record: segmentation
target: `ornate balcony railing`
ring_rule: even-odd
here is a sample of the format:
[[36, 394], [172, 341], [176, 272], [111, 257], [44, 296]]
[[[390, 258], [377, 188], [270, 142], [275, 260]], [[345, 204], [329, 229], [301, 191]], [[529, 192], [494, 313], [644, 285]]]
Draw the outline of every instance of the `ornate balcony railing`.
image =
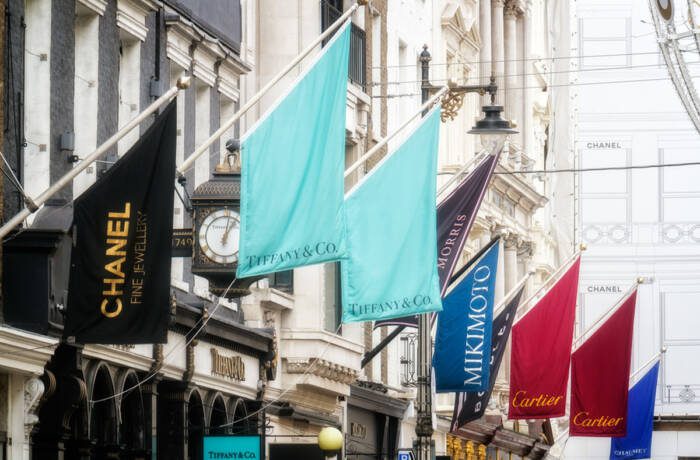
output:
[[[366, 38], [365, 31], [354, 24], [351, 24], [350, 53], [348, 67], [348, 77], [350, 81], [361, 87], [364, 92], [366, 85]], [[322, 30], [326, 30], [330, 25], [342, 15], [342, 12], [333, 4], [327, 0], [321, 0], [321, 12]]]

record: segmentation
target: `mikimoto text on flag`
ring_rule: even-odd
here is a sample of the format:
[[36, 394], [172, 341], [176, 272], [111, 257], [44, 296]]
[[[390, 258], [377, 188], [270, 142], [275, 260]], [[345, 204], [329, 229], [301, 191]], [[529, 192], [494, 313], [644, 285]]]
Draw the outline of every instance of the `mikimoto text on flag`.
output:
[[172, 224], [175, 168], [176, 108], [173, 101], [160, 115], [130, 150], [74, 202], [73, 233], [67, 314], [64, 335], [80, 343], [122, 344], [163, 343], [166, 339], [169, 310]]
[[571, 436], [620, 437], [626, 435], [628, 393], [636, 298], [636, 288], [603, 324], [577, 349], [572, 353], [571, 364], [572, 393], [571, 398], [569, 432]]
[[315, 63], [299, 79], [290, 91], [280, 99], [242, 139], [241, 222], [237, 274], [239, 278], [281, 271], [307, 265], [338, 260], [345, 256], [345, 215], [343, 207], [345, 151], [345, 122], [350, 28], [348, 23], [342, 27], [322, 50]]
[[471, 421], [479, 419], [484, 413], [489, 401], [506, 347], [512, 326], [524, 290], [524, 286], [508, 303], [493, 321], [490, 364], [489, 362], [490, 382], [487, 390], [474, 392], [460, 392], [455, 395], [455, 404], [451, 427], [451, 431], [454, 431]]
[[572, 342], [573, 335], [580, 263], [579, 256], [567, 270], [529, 312], [512, 327], [511, 368], [508, 418], [513, 419], [534, 419], [560, 417], [565, 414]]
[[341, 261], [343, 322], [378, 320], [442, 310], [437, 271], [436, 231], [436, 209], [435, 204], [438, 140], [440, 123], [440, 110], [436, 107], [424, 117], [413, 132], [394, 152], [390, 152], [361, 182], [348, 192], [346, 207], [348, 226], [348, 258]]
[[[440, 279], [441, 296], [444, 296], [467, 237], [473, 224], [496, 165], [499, 154], [485, 156], [473, 171], [460, 181], [458, 185], [440, 202], [437, 208], [437, 230], [438, 272]], [[391, 325], [401, 325], [411, 327], [417, 327], [418, 323], [417, 318], [414, 316], [376, 322], [375, 327]]]
[[627, 433], [625, 437], [611, 438], [611, 445], [610, 460], [630, 460], [651, 458], [651, 449], [656, 392], [658, 377], [659, 361], [629, 390], [627, 417]]
[[438, 314], [438, 320], [433, 365], [435, 372], [435, 387], [437, 392], [481, 391], [487, 389], [489, 384], [489, 366], [491, 355], [491, 346], [494, 292], [500, 244], [496, 241], [486, 253], [474, 263], [443, 300], [443, 311]]

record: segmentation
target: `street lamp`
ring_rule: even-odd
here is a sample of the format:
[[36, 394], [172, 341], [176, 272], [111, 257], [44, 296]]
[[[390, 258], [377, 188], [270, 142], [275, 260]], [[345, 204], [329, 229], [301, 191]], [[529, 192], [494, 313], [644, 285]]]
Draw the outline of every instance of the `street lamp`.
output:
[[467, 133], [479, 135], [483, 149], [492, 154], [497, 152], [502, 146], [508, 135], [518, 133], [518, 131], [512, 128], [509, 122], [501, 117], [501, 112], [504, 110], [502, 106], [493, 105], [493, 100], [491, 105], [482, 106], [482, 110], [485, 115], [482, 119], [477, 121], [474, 127]]
[[[477, 122], [475, 126], [468, 132], [472, 134], [479, 134], [484, 148], [489, 154], [497, 154], [505, 141], [506, 136], [518, 132], [511, 127], [509, 122], [500, 117], [504, 107], [495, 105], [495, 98], [498, 88], [495, 81], [495, 77], [491, 77], [488, 85], [458, 85], [450, 83], [448, 92], [444, 97], [441, 103], [442, 108], [441, 117], [443, 122], [456, 117], [467, 93], [477, 93], [483, 96], [487, 93], [491, 95], [491, 104], [483, 107], [485, 117]], [[432, 344], [430, 315], [419, 315], [418, 324], [417, 408], [414, 446], [418, 460], [430, 460], [433, 456], [433, 442], [431, 378]], [[428, 100], [431, 92], [438, 88], [430, 83], [429, 74], [429, 64], [431, 57], [426, 45], [419, 57], [422, 73], [421, 92], [423, 103]]]
[[334, 427], [325, 427], [318, 433], [318, 444], [320, 448], [324, 453], [327, 458], [330, 458], [337, 455], [342, 450], [343, 438], [341, 431]]

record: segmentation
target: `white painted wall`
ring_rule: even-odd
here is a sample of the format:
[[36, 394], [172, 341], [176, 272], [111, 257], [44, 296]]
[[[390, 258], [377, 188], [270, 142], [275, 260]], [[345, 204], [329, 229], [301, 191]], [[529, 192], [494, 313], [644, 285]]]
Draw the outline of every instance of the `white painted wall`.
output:
[[[694, 226], [700, 224], [700, 182], [700, 167], [580, 173], [579, 209], [581, 238], [590, 245], [584, 256], [581, 275], [578, 332], [594, 322], [618, 297], [613, 294], [596, 294], [587, 291], [593, 286], [618, 286], [623, 292], [638, 275], [648, 277], [652, 282], [640, 286], [636, 312], [632, 369], [636, 369], [665, 345], [669, 349], [662, 363], [656, 401], [655, 415], [700, 415], [700, 368], [694, 364], [700, 351], [700, 317], [697, 312], [700, 295], [700, 237]], [[625, 166], [696, 161], [700, 150], [700, 138], [691, 125], [669, 80], [658, 51], [647, 3], [634, 0], [599, 1], [583, 0], [577, 4], [581, 55], [579, 83], [598, 83], [579, 87], [577, 152], [579, 167]], [[674, 459], [678, 456], [700, 456], [700, 431], [676, 432], [654, 432], [652, 451], [653, 459]], [[564, 458], [609, 458], [609, 440], [577, 438], [567, 441]], [[687, 384], [697, 395], [685, 403], [678, 397]], [[596, 148], [594, 142], [615, 142], [615, 148]], [[611, 84], [604, 82], [641, 79], [654, 81]], [[628, 54], [611, 57], [589, 57], [597, 54]]]

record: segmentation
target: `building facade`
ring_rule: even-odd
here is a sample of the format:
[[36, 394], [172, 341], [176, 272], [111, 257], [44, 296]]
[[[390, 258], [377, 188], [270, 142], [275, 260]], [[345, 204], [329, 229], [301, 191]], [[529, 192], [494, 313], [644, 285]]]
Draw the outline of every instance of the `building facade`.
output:
[[[577, 179], [578, 238], [589, 245], [582, 262], [577, 333], [582, 334], [641, 276], [644, 280], [638, 290], [632, 357], [632, 373], [636, 371], [663, 347], [668, 348], [661, 361], [656, 397], [652, 453], [654, 459], [697, 458], [700, 454], [699, 400], [696, 396], [700, 377], [697, 366], [691, 365], [700, 345], [695, 307], [699, 297], [700, 257], [697, 237], [699, 187], [697, 181], [700, 170], [696, 165], [687, 167], [581, 172]], [[695, 161], [700, 139], [676, 95], [657, 44], [648, 3], [622, 0], [609, 2], [586, 0], [577, 3], [579, 71], [579, 86], [577, 163], [580, 168], [611, 168]], [[609, 458], [610, 439], [572, 438], [566, 442], [565, 458]], [[674, 2], [678, 15], [684, 15], [683, 2]], [[634, 384], [642, 375], [636, 375], [629, 383]]]
[[[249, 295], [227, 302], [211, 296], [208, 280], [193, 273], [191, 257], [173, 257], [170, 331], [167, 345], [80, 346], [60, 340], [64, 311], [72, 199], [84, 191], [131, 146], [150, 123], [145, 122], [81, 175], [20, 231], [3, 241], [3, 323], [0, 327], [0, 385], [0, 444], [4, 429], [7, 458], [137, 458], [200, 458], [202, 434], [262, 434], [267, 459], [323, 458], [315, 439], [322, 426], [337, 426], [345, 435], [343, 458], [394, 458], [398, 447], [411, 447], [415, 426], [415, 334], [407, 330], [363, 369], [362, 356], [391, 332], [368, 324], [340, 324], [339, 265], [325, 264], [274, 274], [251, 285]], [[231, 0], [211, 3], [188, 0], [7, 0], [4, 54], [3, 154], [28, 195], [36, 196], [187, 73], [193, 83], [176, 97], [178, 164], [353, 3], [349, 0]], [[498, 100], [518, 132], [504, 148], [497, 171], [462, 257], [465, 261], [496, 235], [504, 238], [497, 297], [501, 298], [532, 270], [527, 292], [532, 292], [573, 252], [573, 216], [566, 204], [573, 190], [573, 179], [548, 177], [531, 172], [573, 162], [569, 92], [549, 87], [558, 80], [550, 71], [570, 62], [550, 57], [568, 48], [569, 27], [548, 33], [568, 12], [560, 3], [541, 0], [375, 0], [353, 14], [346, 116], [346, 164], [351, 164], [421, 105], [420, 54], [428, 44], [431, 85], [485, 83], [492, 74], [499, 85]], [[548, 425], [507, 421], [508, 361], [504, 362], [486, 418], [449, 435], [453, 397], [434, 396], [436, 453], [456, 458], [543, 457], [556, 432]], [[187, 229], [194, 225], [187, 197], [205, 193], [215, 168], [223, 159], [227, 139], [240, 137], [286, 89], [306, 64], [294, 69], [188, 170], [175, 198], [174, 228]], [[479, 140], [467, 134], [487, 101], [472, 93], [441, 129], [440, 184], [482, 150]], [[22, 191], [4, 176], [2, 200], [5, 221], [23, 207]], [[23, 270], [7, 271], [9, 266], [38, 270], [46, 287], [27, 292]], [[348, 179], [349, 188], [380, 159], [382, 151]], [[195, 338], [188, 332], [207, 317], [207, 327]]]
[[[130, 458], [202, 458], [202, 434], [264, 434], [263, 399], [264, 383], [275, 375], [271, 363], [275, 348], [272, 331], [245, 326], [239, 302], [220, 301], [210, 294], [206, 279], [193, 275], [191, 257], [173, 257], [168, 344], [124, 346], [78, 345], [61, 339], [66, 301], [72, 213], [71, 203], [128, 150], [151, 123], [151, 118], [119, 141], [103, 158], [85, 170], [18, 231], [3, 240], [2, 355], [0, 382], [0, 438], [3, 458]], [[243, 22], [248, 6], [234, 0], [210, 5], [189, 1], [111, 0], [23, 1], [7, 1], [4, 52], [4, 136], [2, 150], [8, 163], [4, 178], [3, 217], [9, 220], [23, 205], [22, 192], [34, 197], [142, 111], [184, 74], [192, 76], [192, 85], [177, 96], [177, 156], [179, 162], [221, 125], [240, 103], [240, 76], [252, 70], [241, 50], [247, 47]], [[235, 127], [187, 172], [180, 197], [207, 193], [207, 184], [228, 138], [235, 136]], [[174, 226], [180, 229], [193, 227], [188, 201], [175, 197]], [[19, 179], [22, 189], [10, 181], [13, 174]]]

